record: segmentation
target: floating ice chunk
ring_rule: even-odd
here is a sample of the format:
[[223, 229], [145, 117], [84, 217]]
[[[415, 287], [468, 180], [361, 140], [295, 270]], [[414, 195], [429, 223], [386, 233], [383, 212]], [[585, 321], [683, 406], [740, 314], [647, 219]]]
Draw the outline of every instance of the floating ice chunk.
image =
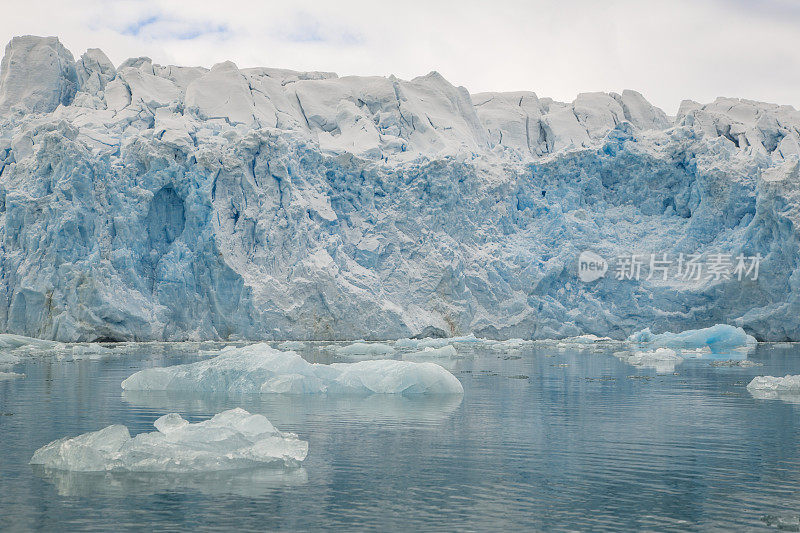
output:
[[420, 360], [443, 359], [457, 358], [459, 355], [455, 348], [451, 344], [440, 348], [427, 347], [420, 351], [402, 355], [405, 360]]
[[440, 348], [427, 347], [420, 351], [406, 354], [403, 355], [403, 360], [420, 362], [431, 361], [441, 366], [450, 371], [454, 371], [457, 365], [457, 360], [461, 357], [452, 345], [448, 345]]
[[724, 360], [712, 361], [709, 366], [716, 367], [736, 367], [747, 368], [754, 367], [763, 366], [763, 363], [746, 359], [731, 359], [729, 360]]
[[659, 373], [669, 373], [674, 372], [676, 365], [681, 363], [683, 359], [676, 351], [668, 348], [658, 348], [651, 351], [639, 351], [632, 354], [628, 352], [615, 352], [614, 355], [625, 362], [634, 366], [654, 369]]
[[336, 353], [343, 356], [372, 356], [387, 355], [395, 352], [393, 347], [386, 344], [378, 343], [366, 343], [358, 342], [353, 344], [337, 348]]
[[775, 400], [776, 399], [795, 404], [800, 404], [800, 375], [787, 375], [783, 377], [765, 376], [758, 376], [752, 379], [747, 386], [747, 390], [754, 398], [759, 399]]
[[571, 344], [594, 344], [600, 342], [614, 342], [610, 337], [602, 337], [592, 334], [583, 335], [561, 339], [560, 343]]
[[286, 341], [279, 344], [278, 346], [281, 350], [290, 351], [302, 350], [306, 348], [306, 343], [301, 341]]
[[723, 324], [718, 324], [711, 327], [695, 330], [689, 330], [678, 333], [667, 332], [659, 334], [654, 334], [647, 328], [628, 337], [628, 342], [645, 343], [655, 347], [665, 347], [682, 349], [701, 348], [707, 346], [714, 354], [722, 351], [740, 348], [747, 348], [755, 346], [757, 342], [755, 338], [747, 334], [742, 328]]
[[800, 393], [800, 375], [787, 375], [783, 377], [765, 376], [758, 376], [752, 379], [747, 386], [747, 390], [781, 391]]
[[155, 421], [156, 432], [142, 433], [132, 439], [126, 426], [112, 425], [101, 430], [55, 441], [37, 450], [29, 463], [59, 470], [82, 471], [191, 472], [245, 469], [263, 465], [295, 466], [306, 458], [309, 443], [299, 439], [296, 434], [280, 432], [263, 416], [238, 408], [219, 413], [209, 420], [195, 424], [190, 424], [174, 412]]
[[111, 348], [95, 344], [88, 344], [86, 345], [76, 345], [71, 348], [71, 355], [73, 360], [95, 360], [102, 359], [114, 354]]
[[432, 348], [440, 348], [448, 345], [460, 343], [476, 343], [485, 342], [485, 339], [479, 339], [472, 334], [467, 336], [461, 336], [445, 338], [430, 338], [416, 339], [408, 338], [400, 339], [395, 342], [395, 347], [400, 348], [420, 349], [429, 347]]
[[25, 374], [18, 373], [12, 372], [1, 372], [0, 370], [0, 381], [12, 380], [13, 379], [24, 378]]
[[282, 352], [262, 343], [239, 348], [229, 347], [222, 350], [219, 356], [199, 362], [163, 368], [146, 369], [134, 374], [121, 383], [124, 390], [151, 390], [238, 393], [375, 393], [398, 394], [462, 394], [463, 387], [457, 378], [440, 366], [432, 363], [386, 360], [374, 360], [351, 363], [337, 363], [328, 365], [308, 362], [294, 352]]

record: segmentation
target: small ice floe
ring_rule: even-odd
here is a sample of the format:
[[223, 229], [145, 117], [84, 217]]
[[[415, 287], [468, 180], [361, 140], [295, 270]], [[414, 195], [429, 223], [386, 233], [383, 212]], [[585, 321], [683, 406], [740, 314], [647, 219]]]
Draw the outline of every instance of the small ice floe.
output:
[[25, 374], [12, 372], [4, 372], [0, 371], [0, 381], [4, 381], [22, 378], [25, 378]]
[[277, 345], [281, 350], [288, 351], [303, 351], [306, 347], [306, 343], [301, 341], [285, 341]]
[[775, 399], [797, 404], [800, 403], [800, 375], [787, 375], [783, 377], [765, 376], [758, 376], [752, 379], [747, 386], [748, 391], [755, 399], [775, 400]]
[[647, 328], [628, 337], [627, 341], [631, 343], [645, 344], [649, 347], [656, 348], [661, 347], [684, 350], [689, 349], [707, 348], [713, 353], [720, 353], [732, 350], [741, 350], [748, 351], [757, 345], [756, 339], [748, 334], [740, 327], [736, 327], [724, 324], [718, 324], [711, 327], [695, 330], [689, 330], [678, 333], [667, 332], [659, 334], [654, 334]]
[[498, 341], [490, 341], [489, 345], [490, 348], [497, 352], [518, 352], [528, 345], [532, 345], [534, 341], [526, 340], [519, 338], [515, 338], [511, 339]]
[[765, 376], [758, 376], [753, 378], [747, 386], [748, 390], [780, 391], [795, 392], [800, 393], [800, 375], [787, 375], [783, 377]]
[[406, 354], [403, 354], [403, 359], [407, 361], [414, 361], [421, 362], [430, 361], [438, 364], [452, 371], [456, 368], [457, 364], [456, 360], [461, 358], [456, 349], [451, 344], [440, 348], [435, 348], [427, 347], [420, 351]]
[[462, 394], [463, 388], [458, 378], [436, 363], [389, 360], [373, 360], [350, 363], [321, 364], [308, 362], [295, 352], [282, 352], [262, 343], [239, 348], [231, 347], [223, 349], [217, 357], [193, 363], [169, 367], [145, 369], [134, 374], [121, 383], [124, 390], [150, 390], [229, 393], [287, 393], [291, 394], [328, 393], [360, 394], [369, 393], [402, 394]]
[[459, 357], [457, 350], [451, 344], [440, 348], [435, 348], [427, 347], [423, 350], [402, 355], [405, 360], [416, 360], [447, 359]]
[[668, 348], [659, 348], [649, 351], [638, 351], [633, 353], [624, 351], [620, 352], [615, 352], [613, 355], [623, 361], [634, 366], [638, 367], [655, 369], [657, 373], [670, 373], [674, 372], [676, 366], [685, 360], [676, 351]]
[[[485, 339], [480, 339], [474, 336], [474, 333], [466, 336], [462, 336], [442, 338], [433, 338], [415, 339], [407, 338], [397, 340], [394, 345], [398, 348], [403, 348], [419, 350], [426, 348], [440, 348], [447, 345], [458, 344], [467, 344], [487, 342]], [[488, 341], [491, 342], [504, 342], [502, 341]]]
[[220, 413], [203, 422], [191, 424], [176, 413], [165, 415], [155, 421], [156, 431], [131, 437], [126, 426], [114, 425], [75, 437], [64, 438], [43, 446], [34, 453], [30, 464], [60, 470], [91, 472], [96, 471], [170, 472], [176, 473], [243, 469], [266, 465], [295, 466], [305, 459], [308, 451], [308, 443], [299, 439], [296, 434], [280, 432], [263, 416], [237, 408]]
[[77, 345], [72, 345], [70, 350], [65, 350], [63, 358], [66, 359], [71, 359], [75, 361], [82, 360], [99, 360], [104, 359], [114, 354], [114, 350], [111, 348], [97, 344], [75, 344]]
[[368, 357], [383, 356], [395, 353], [394, 347], [381, 343], [373, 343], [357, 342], [346, 346], [336, 348], [336, 355], [348, 357]]
[[602, 337], [592, 334], [583, 335], [554, 340], [540, 340], [535, 343], [547, 346], [553, 346], [560, 351], [605, 351], [612, 345], [621, 342], [607, 337]]

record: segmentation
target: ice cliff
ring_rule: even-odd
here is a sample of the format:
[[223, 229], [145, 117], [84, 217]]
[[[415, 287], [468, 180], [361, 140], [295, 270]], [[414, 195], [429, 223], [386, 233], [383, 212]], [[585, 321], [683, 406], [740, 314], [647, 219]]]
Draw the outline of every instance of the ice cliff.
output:
[[[76, 60], [56, 38], [15, 37], [5, 50], [0, 79], [0, 331], [62, 341], [220, 339], [371, 339], [408, 337], [422, 332], [504, 338], [543, 338], [593, 334], [621, 339], [648, 326], [656, 333], [729, 323], [762, 340], [800, 340], [800, 279], [797, 224], [800, 220], [800, 114], [791, 107], [726, 98], [705, 105], [689, 101], [671, 118], [633, 91], [583, 94], [566, 104], [528, 92], [471, 94], [434, 73], [407, 81], [389, 77], [338, 77], [332, 73], [239, 67], [227, 61], [209, 69], [154, 65], [149, 58], [131, 58], [116, 68], [100, 50], [91, 49]], [[576, 275], [577, 256], [587, 248], [608, 259], [628, 253], [763, 255], [758, 279], [719, 279], [690, 283], [669, 279], [616, 280], [612, 274], [585, 284]]]

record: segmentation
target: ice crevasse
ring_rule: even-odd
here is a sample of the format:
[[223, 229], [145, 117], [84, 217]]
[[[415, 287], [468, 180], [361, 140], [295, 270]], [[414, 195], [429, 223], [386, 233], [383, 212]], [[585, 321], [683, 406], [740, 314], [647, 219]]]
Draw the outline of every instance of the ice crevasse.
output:
[[[728, 323], [761, 340], [799, 340], [800, 114], [790, 106], [727, 98], [704, 104], [686, 101], [672, 118], [633, 91], [580, 94], [573, 102], [559, 102], [528, 91], [472, 94], [434, 72], [411, 80], [265, 68], [240, 68], [228, 61], [209, 68], [159, 65], [142, 56], [116, 66], [97, 48], [76, 57], [54, 37], [20, 36], [7, 44], [0, 72], [0, 331], [56, 341], [131, 340], [367, 340], [408, 338], [425, 331], [441, 336], [540, 339], [593, 335], [621, 340], [639, 330], [678, 331]], [[618, 280], [611, 274], [586, 284], [576, 276], [578, 255], [588, 249], [608, 260], [630, 253], [762, 255], [758, 279], [719, 278], [692, 283], [673, 279]]]

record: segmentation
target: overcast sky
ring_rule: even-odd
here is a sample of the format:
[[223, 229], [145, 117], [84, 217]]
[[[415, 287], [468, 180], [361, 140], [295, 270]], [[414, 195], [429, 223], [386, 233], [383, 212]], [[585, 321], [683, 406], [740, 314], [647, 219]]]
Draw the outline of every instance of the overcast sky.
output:
[[268, 66], [363, 75], [389, 75], [409, 79], [436, 69], [454, 84], [466, 86], [470, 92], [528, 90], [560, 100], [571, 100], [578, 92], [636, 89], [671, 115], [685, 97], [707, 103], [717, 96], [732, 96], [800, 106], [800, 1], [794, 0], [585, 0], [473, 1], [399, 0], [391, 3], [374, 0], [243, 1], [133, 0], [106, 3], [96, 0], [20, 0], [4, 10], [0, 30], [3, 41], [20, 34], [57, 35], [77, 58], [88, 47], [101, 48], [116, 65], [128, 57], [146, 55], [158, 63], [208, 66], [228, 58], [241, 66]]

